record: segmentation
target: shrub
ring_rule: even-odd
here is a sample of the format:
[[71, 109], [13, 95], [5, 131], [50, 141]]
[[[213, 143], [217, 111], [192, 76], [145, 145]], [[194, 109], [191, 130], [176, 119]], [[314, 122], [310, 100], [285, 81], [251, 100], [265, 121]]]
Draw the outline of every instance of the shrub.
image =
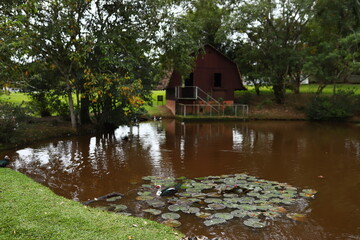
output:
[[30, 118], [25, 111], [27, 110], [20, 105], [16, 105], [12, 103], [6, 102], [1, 102], [0, 100], [0, 142], [5, 143], [11, 143], [13, 140], [13, 134], [18, 127], [19, 127], [21, 123], [29, 121], [31, 119]]
[[306, 114], [308, 119], [313, 120], [326, 120], [339, 121], [347, 119], [355, 115], [355, 113], [359, 111], [359, 107], [356, 105], [360, 102], [358, 96], [355, 96], [353, 91], [344, 91], [342, 90], [331, 96], [320, 96], [318, 95], [312, 98], [309, 104], [306, 109]]
[[46, 117], [54, 115], [60, 116], [64, 118], [64, 119], [68, 119], [70, 118], [69, 113], [69, 109], [67, 103], [63, 101], [61, 101], [61, 99], [58, 95], [50, 93], [40, 92], [34, 92], [30, 94], [31, 98], [31, 102], [29, 104], [31, 111], [35, 113], [35, 115], [38, 115], [42, 117]]
[[246, 92], [241, 92], [241, 94], [239, 96], [235, 98], [235, 103], [240, 104], [250, 104], [252, 99], [253, 93], [252, 93], [248, 91], [244, 91]]
[[235, 114], [235, 110], [233, 106], [226, 106], [224, 110], [224, 114], [227, 116], [234, 116]]

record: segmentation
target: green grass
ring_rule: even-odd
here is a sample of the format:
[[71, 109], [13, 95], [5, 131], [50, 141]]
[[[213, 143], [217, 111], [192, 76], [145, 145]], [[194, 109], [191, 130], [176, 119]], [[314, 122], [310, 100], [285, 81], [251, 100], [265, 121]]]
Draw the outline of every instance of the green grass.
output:
[[[336, 90], [354, 90], [356, 94], [360, 94], [360, 85], [358, 84], [336, 84]], [[301, 93], [316, 93], [318, 86], [317, 84], [309, 84], [307, 85], [301, 85], [300, 92]], [[335, 85], [328, 85], [323, 89], [322, 93], [325, 94], [333, 94], [334, 86]]]
[[168, 240], [181, 238], [181, 234], [163, 225], [146, 219], [124, 216], [87, 207], [84, 206], [77, 202], [66, 199], [55, 194], [49, 189], [39, 184], [22, 174], [7, 168], [0, 168], [0, 239], [45, 239], [49, 240], [56, 239], [82, 239], [86, 240], [97, 239], [143, 239], [141, 240], [166, 239]]
[[30, 101], [30, 100], [29, 96], [24, 93], [16, 92], [12, 92], [9, 94], [0, 94], [0, 101], [6, 101], [17, 104], [21, 104], [21, 103], [25, 102], [25, 103]]
[[[360, 84], [336, 84], [336, 90], [354, 90], [356, 94], [360, 94]], [[300, 86], [300, 93], [316, 93], [317, 90], [319, 86], [318, 84], [305, 84]], [[261, 94], [273, 94], [272, 87], [268, 87], [262, 86], [264, 87], [260, 87], [260, 90]], [[334, 85], [328, 85], [323, 89], [322, 93], [325, 94], [332, 94], [333, 92]], [[246, 86], [249, 92], [255, 93], [254, 87], [252, 86]], [[247, 91], [237, 91], [236, 94], [237, 96], [242, 94]], [[292, 91], [287, 89], [287, 93], [291, 93]]]
[[[145, 110], [149, 113], [150, 116], [154, 115], [156, 116], [161, 115], [163, 114], [159, 112], [159, 106], [162, 106], [166, 104], [166, 91], [164, 90], [153, 90], [152, 93], [152, 106], [148, 106], [148, 105], [145, 106]], [[163, 101], [158, 101], [158, 96], [162, 96]]]
[[[164, 90], [155, 90], [153, 91], [152, 92], [152, 100], [153, 106], [158, 106], [165, 105], [166, 101], [166, 91]], [[158, 101], [158, 97], [162, 95], [163, 101]]]

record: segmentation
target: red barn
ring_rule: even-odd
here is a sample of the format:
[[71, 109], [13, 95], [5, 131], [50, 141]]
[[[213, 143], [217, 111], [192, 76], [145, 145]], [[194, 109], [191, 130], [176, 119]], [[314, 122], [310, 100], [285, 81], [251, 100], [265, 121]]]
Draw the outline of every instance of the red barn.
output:
[[198, 55], [196, 59], [195, 69], [188, 77], [181, 76], [178, 72], [174, 71], [169, 74], [168, 78], [163, 80], [160, 84], [159, 88], [166, 89], [166, 98], [167, 106], [175, 115], [177, 106], [180, 104], [199, 104], [211, 102], [220, 102], [226, 104], [234, 104], [234, 90], [246, 90], [242, 82], [239, 70], [236, 64], [216, 49], [210, 45], [205, 45], [204, 53]]

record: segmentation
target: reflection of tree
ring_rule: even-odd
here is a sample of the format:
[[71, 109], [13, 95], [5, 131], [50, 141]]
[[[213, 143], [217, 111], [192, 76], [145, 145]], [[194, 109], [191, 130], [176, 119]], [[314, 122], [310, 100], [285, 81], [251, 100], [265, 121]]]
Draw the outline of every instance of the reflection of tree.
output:
[[[18, 151], [19, 158], [15, 167], [18, 170], [49, 187], [58, 194], [68, 198], [84, 200], [106, 194], [110, 192], [125, 192], [129, 190], [129, 181], [138, 182], [143, 176], [153, 174], [167, 176], [174, 176], [170, 161], [163, 161], [162, 143], [164, 142], [165, 135], [163, 134], [162, 125], [158, 123], [153, 123], [149, 124], [143, 123], [137, 128], [131, 129], [127, 127], [121, 128], [119, 132], [103, 134], [95, 137], [83, 136], [76, 138], [69, 139], [25, 149]], [[133, 134], [129, 141], [123, 141], [122, 137], [130, 133]]]

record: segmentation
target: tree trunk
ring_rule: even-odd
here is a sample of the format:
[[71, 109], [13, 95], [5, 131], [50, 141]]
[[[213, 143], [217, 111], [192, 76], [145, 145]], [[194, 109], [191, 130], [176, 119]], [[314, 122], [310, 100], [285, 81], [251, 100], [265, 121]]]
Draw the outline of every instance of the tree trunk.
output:
[[283, 104], [285, 99], [285, 90], [284, 85], [280, 83], [277, 83], [273, 85], [273, 89], [275, 97], [275, 99], [276, 103], [281, 104]]
[[254, 87], [255, 87], [255, 91], [257, 96], [260, 96], [260, 86], [257, 84], [255, 84]]
[[74, 108], [74, 106], [72, 94], [70, 83], [70, 81], [68, 77], [66, 78], [67, 90], [67, 91], [69, 106], [71, 120], [71, 124], [72, 128], [76, 128], [77, 124], [76, 123], [76, 118]]
[[293, 90], [294, 94], [299, 94], [300, 92], [301, 76], [300, 74], [296, 74], [293, 86]]
[[82, 124], [87, 124], [91, 123], [91, 121], [89, 113], [89, 106], [90, 104], [89, 99], [86, 95], [85, 97], [82, 97], [80, 101], [81, 101], [80, 116], [81, 125]]

